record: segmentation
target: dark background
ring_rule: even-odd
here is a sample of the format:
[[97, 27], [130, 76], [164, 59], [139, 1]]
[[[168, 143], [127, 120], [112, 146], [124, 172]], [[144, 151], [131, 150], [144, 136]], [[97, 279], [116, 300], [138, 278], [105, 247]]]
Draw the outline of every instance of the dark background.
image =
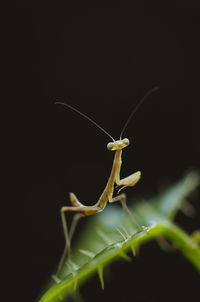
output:
[[[10, 17], [12, 53], [10, 57], [12, 64], [7, 100], [15, 100], [9, 108], [9, 120], [7, 129], [11, 130], [12, 137], [10, 152], [11, 167], [8, 171], [10, 178], [10, 187], [8, 193], [10, 200], [8, 205], [10, 214], [8, 223], [13, 233], [7, 237], [7, 245], [11, 253], [8, 272], [13, 281], [12, 290], [5, 288], [3, 301], [34, 301], [54, 269], [62, 251], [64, 242], [59, 213], [59, 208], [68, 202], [68, 191], [75, 192], [82, 202], [88, 205], [94, 204], [101, 193], [107, 180], [111, 166], [113, 154], [105, 149], [110, 139], [98, 129], [75, 113], [60, 106], [54, 106], [54, 100], [58, 99], [71, 104], [94, 119], [116, 138], [132, 109], [146, 92], [154, 86], [159, 86], [160, 90], [150, 96], [137, 113], [125, 132], [132, 144], [125, 150], [122, 173], [125, 176], [137, 170], [142, 170], [142, 181], [134, 188], [125, 190], [129, 196], [136, 195], [147, 198], [157, 193], [163, 188], [181, 178], [187, 170], [199, 167], [200, 144], [199, 127], [200, 33], [200, 12], [198, 6], [190, 2], [175, 2], [173, 7], [145, 5], [132, 8], [71, 8], [62, 6], [58, 1], [53, 6], [29, 5], [19, 1]], [[168, 301], [181, 301], [185, 298], [190, 301], [197, 301], [199, 297], [199, 276], [189, 262], [179, 253], [164, 253], [154, 242], [142, 248], [140, 255], [131, 264], [119, 262], [111, 266], [112, 278], [106, 282], [105, 292], [101, 291], [99, 282], [95, 278], [87, 283], [81, 290], [85, 301], [107, 301], [111, 299], [118, 301]], [[177, 221], [189, 232], [199, 227], [199, 211], [193, 220], [178, 213]], [[198, 194], [191, 196], [192, 203], [200, 210]], [[82, 222], [77, 232], [84, 226]]]

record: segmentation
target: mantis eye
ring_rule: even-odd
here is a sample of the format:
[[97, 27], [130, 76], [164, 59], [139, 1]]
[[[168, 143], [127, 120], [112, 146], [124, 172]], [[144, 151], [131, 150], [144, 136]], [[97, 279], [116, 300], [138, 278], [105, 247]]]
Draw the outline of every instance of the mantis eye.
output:
[[130, 143], [129, 139], [128, 138], [124, 138], [126, 139], [123, 139], [123, 143], [126, 145], [129, 145]]
[[107, 144], [107, 149], [111, 151], [112, 151], [112, 149], [114, 145], [114, 144], [115, 143], [111, 142]]

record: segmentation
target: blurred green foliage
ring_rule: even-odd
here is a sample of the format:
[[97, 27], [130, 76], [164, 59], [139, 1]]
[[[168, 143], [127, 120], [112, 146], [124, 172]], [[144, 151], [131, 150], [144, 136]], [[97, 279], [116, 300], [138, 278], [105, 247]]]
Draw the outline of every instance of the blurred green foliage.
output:
[[[157, 238], [165, 238], [173, 243], [193, 265], [196, 269], [200, 271], [200, 259], [199, 232], [194, 232], [193, 236], [190, 236], [172, 222], [177, 212], [185, 203], [187, 197], [199, 184], [199, 175], [195, 172], [191, 172], [180, 181], [160, 195], [148, 201], [139, 201], [127, 211], [124, 211], [115, 205], [109, 204], [103, 212], [90, 218], [89, 222], [81, 233], [81, 235], [74, 246], [71, 255], [66, 260], [58, 276], [53, 275], [39, 302], [52, 302], [63, 301], [69, 296], [73, 296], [79, 286], [95, 273], [99, 274], [101, 284], [104, 289], [103, 272], [103, 268], [120, 257], [126, 260], [131, 260], [130, 256], [126, 254], [132, 250], [133, 256], [137, 255], [140, 245]], [[132, 204], [130, 200], [127, 204]]]

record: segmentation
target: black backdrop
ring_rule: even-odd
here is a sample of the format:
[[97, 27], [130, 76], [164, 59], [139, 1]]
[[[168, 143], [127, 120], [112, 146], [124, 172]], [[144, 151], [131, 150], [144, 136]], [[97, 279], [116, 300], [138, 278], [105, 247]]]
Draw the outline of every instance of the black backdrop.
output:
[[[105, 149], [109, 139], [95, 127], [74, 112], [53, 104], [56, 98], [69, 103], [93, 118], [116, 138], [130, 112], [144, 94], [152, 87], [159, 86], [160, 90], [152, 95], [138, 111], [125, 133], [132, 143], [125, 151], [122, 172], [123, 176], [137, 170], [142, 170], [142, 181], [134, 188], [125, 190], [129, 196], [137, 195], [147, 198], [182, 177], [188, 169], [199, 167], [200, 142], [199, 135], [199, 72], [200, 68], [199, 49], [200, 12], [197, 5], [180, 3], [170, 7], [152, 7], [143, 5], [135, 8], [68, 8], [58, 4], [44, 6], [33, 4], [28, 5], [19, 1], [11, 18], [13, 54], [11, 58], [14, 67], [10, 73], [9, 99], [14, 100], [14, 107], [10, 106], [9, 117], [12, 140], [11, 156], [14, 161], [9, 175], [13, 181], [9, 189], [11, 216], [12, 235], [7, 237], [7, 245], [11, 247], [9, 275], [15, 282], [4, 291], [5, 296], [4, 300], [34, 301], [55, 267], [63, 247], [64, 242], [58, 209], [68, 201], [68, 191], [74, 191], [84, 204], [93, 204], [101, 193], [110, 171], [113, 154]], [[197, 301], [199, 297], [199, 276], [192, 266], [178, 252], [168, 254], [161, 251], [154, 242], [142, 249], [139, 257], [126, 264], [119, 262], [111, 266], [112, 278], [106, 283], [105, 292], [101, 291], [99, 282], [95, 278], [86, 284], [82, 290], [85, 301], [99, 301], [112, 299], [116, 301], [142, 301], [159, 300], [182, 301], [185, 296], [190, 301]], [[199, 227], [199, 212], [192, 221], [179, 213], [177, 220], [189, 232]], [[200, 209], [198, 196], [193, 195], [192, 200], [196, 208]], [[84, 226], [82, 222], [77, 232]]]

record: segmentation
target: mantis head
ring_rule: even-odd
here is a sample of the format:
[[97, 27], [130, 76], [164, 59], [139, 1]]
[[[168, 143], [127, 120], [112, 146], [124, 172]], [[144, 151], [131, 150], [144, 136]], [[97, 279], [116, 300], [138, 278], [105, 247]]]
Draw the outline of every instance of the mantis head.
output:
[[110, 141], [107, 145], [107, 149], [110, 151], [113, 151], [120, 150], [126, 147], [130, 144], [130, 142], [128, 138], [123, 138], [125, 139], [121, 139], [111, 142]]

